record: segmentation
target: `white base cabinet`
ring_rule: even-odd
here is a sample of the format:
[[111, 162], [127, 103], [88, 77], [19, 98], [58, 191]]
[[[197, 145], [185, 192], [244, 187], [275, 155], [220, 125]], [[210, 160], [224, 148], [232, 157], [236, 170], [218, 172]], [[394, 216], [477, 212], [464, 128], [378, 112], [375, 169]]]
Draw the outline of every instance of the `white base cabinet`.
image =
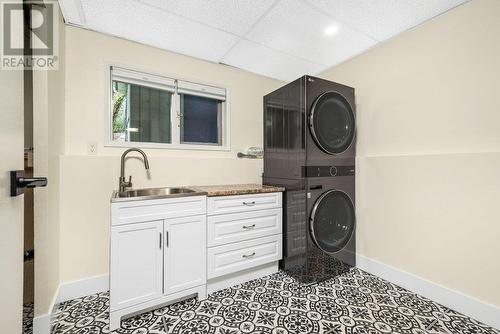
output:
[[176, 293], [187, 289], [201, 285], [206, 284], [206, 215], [197, 216], [169, 219], [165, 220], [165, 231], [166, 241], [164, 271], [164, 293], [169, 294]]
[[282, 257], [282, 192], [271, 193], [212, 197], [198, 196], [112, 203], [111, 208], [110, 312], [110, 331], [119, 328], [122, 317], [140, 313], [193, 296], [206, 299], [207, 287], [212, 292], [276, 272], [278, 268], [278, 262]]
[[[196, 295], [201, 299], [206, 299], [206, 203], [205, 196], [196, 196], [182, 198], [112, 203], [111, 249], [110, 274], [110, 331], [120, 327], [120, 321], [123, 316], [130, 315]], [[153, 216], [155, 220], [147, 220]], [[162, 211], [166, 208], [175, 209]], [[133, 210], [126, 206], [133, 206]]]
[[232, 286], [243, 282], [270, 274], [278, 270], [278, 262], [282, 257], [282, 192], [211, 197], [207, 198], [207, 281], [209, 291], [212, 292]]
[[112, 291], [112, 298], [110, 298], [110, 309], [113, 310], [121, 309], [158, 298], [163, 295], [163, 249], [161, 243], [163, 228], [163, 221], [159, 221], [145, 222], [113, 227], [111, 233], [111, 260], [110, 291]]

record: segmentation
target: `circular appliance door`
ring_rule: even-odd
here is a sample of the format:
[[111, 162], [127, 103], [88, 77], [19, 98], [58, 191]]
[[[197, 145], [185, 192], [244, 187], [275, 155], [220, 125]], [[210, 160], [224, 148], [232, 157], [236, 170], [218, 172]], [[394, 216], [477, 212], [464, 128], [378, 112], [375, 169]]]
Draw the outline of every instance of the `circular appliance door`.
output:
[[332, 154], [338, 154], [344, 152], [351, 144], [353, 140], [355, 131], [355, 118], [351, 107], [345, 98], [341, 94], [334, 92], [325, 92], [317, 98], [312, 107], [310, 115], [310, 125], [311, 133], [315, 141], [320, 148], [327, 153]]
[[331, 190], [321, 195], [316, 202], [311, 213], [310, 224], [311, 236], [317, 246], [323, 251], [329, 253], [334, 253], [344, 248], [350, 239], [354, 231], [355, 223], [355, 215], [354, 206], [348, 195], [341, 191], [335, 190]]

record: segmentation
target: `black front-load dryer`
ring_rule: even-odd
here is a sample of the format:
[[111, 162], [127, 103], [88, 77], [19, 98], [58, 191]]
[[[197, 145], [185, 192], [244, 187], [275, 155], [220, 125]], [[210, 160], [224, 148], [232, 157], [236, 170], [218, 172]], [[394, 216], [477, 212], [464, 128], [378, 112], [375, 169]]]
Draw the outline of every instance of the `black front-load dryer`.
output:
[[355, 151], [355, 116], [354, 89], [344, 85], [314, 77], [308, 76], [305, 78], [306, 92], [305, 106], [306, 112], [308, 129], [306, 137], [307, 153], [306, 160], [308, 165], [326, 165], [333, 164], [354, 165]]
[[[309, 169], [314, 169], [319, 176], [307, 179], [306, 191], [285, 193], [285, 203], [286, 201], [284, 230], [285, 248], [281, 268], [287, 270], [299, 280], [306, 283], [317, 282], [336, 276], [348, 270], [356, 264], [355, 239], [355, 230], [356, 224], [354, 194], [355, 189], [354, 174], [354, 166], [310, 166]], [[330, 169], [336, 169], [336, 176], [331, 176]], [[300, 208], [303, 208], [304, 215], [296, 214], [301, 212]], [[297, 218], [303, 218], [303, 222], [297, 222]]]
[[304, 76], [266, 95], [264, 100], [264, 182], [275, 182], [280, 185], [280, 178], [284, 184], [290, 180], [300, 180], [310, 176], [303, 173], [303, 166], [355, 165], [355, 151], [356, 129], [355, 92], [354, 88], [338, 83], [310, 76]]

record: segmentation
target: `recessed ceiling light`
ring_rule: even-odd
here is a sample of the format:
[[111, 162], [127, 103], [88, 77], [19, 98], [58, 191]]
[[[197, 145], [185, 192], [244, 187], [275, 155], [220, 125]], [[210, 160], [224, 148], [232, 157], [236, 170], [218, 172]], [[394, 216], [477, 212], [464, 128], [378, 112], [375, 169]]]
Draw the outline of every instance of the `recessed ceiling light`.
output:
[[337, 25], [330, 25], [325, 28], [324, 33], [325, 35], [330, 36], [335, 35], [338, 31], [339, 29]]

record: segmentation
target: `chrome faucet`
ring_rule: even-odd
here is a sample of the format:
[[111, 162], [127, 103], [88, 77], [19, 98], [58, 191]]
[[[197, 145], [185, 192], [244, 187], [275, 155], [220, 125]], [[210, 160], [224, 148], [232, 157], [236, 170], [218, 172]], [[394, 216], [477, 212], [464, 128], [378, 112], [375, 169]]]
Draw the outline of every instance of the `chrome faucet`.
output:
[[119, 192], [122, 192], [126, 190], [126, 188], [132, 187], [132, 181], [131, 183], [132, 176], [129, 176], [129, 178], [127, 182], [125, 179], [124, 173], [125, 165], [125, 159], [127, 154], [133, 151], [139, 152], [143, 157], [144, 165], [146, 170], [149, 170], [149, 164], [148, 159], [145, 153], [145, 152], [140, 149], [136, 148], [130, 148], [123, 152], [122, 156], [121, 157], [121, 166], [119, 182]]

